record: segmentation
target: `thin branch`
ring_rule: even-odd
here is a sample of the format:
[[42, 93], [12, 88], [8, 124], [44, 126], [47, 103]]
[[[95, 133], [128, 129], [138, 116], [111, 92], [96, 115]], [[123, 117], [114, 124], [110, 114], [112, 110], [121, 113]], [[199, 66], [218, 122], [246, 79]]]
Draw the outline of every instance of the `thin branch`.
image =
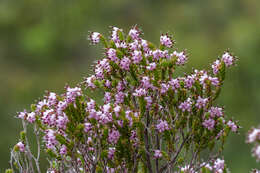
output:
[[147, 111], [146, 116], [146, 127], [144, 132], [144, 136], [145, 148], [147, 152], [146, 153], [146, 162], [149, 173], [153, 173], [152, 168], [150, 157], [150, 148], [149, 139], [148, 132], [147, 128], [149, 127], [149, 114]]
[[167, 169], [168, 166], [174, 164], [175, 164], [175, 162], [178, 157], [178, 156], [180, 153], [184, 145], [187, 141], [189, 138], [189, 136], [186, 136], [186, 138], [184, 138], [182, 143], [181, 144], [172, 160], [164, 165], [160, 170], [159, 173], [161, 173], [166, 169]]

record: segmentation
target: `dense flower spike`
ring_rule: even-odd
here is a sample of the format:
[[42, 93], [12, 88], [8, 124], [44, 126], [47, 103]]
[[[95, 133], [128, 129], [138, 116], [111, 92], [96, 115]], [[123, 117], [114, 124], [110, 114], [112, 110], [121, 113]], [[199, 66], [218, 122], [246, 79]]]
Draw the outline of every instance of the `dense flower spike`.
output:
[[[42, 150], [47, 153], [50, 166], [47, 172], [69, 172], [73, 173], [86, 172], [130, 172], [134, 173], [141, 172], [169, 172], [194, 173], [201, 170], [220, 173], [226, 171], [224, 160], [218, 159], [209, 152], [207, 160], [200, 161], [202, 151], [218, 147], [217, 143], [223, 144], [230, 131], [237, 132], [239, 128], [236, 122], [224, 115], [224, 109], [216, 106], [215, 101], [223, 84], [226, 67], [229, 67], [235, 63], [235, 58], [227, 52], [218, 60], [214, 62], [212, 66], [213, 72], [202, 70], [195, 70], [191, 73], [178, 74], [175, 70], [188, 61], [187, 55], [184, 51], [178, 52], [173, 46], [174, 42], [172, 38], [166, 34], [160, 35], [160, 45], [157, 47], [143, 38], [139, 29], [135, 26], [127, 33], [116, 27], [112, 27], [111, 35], [108, 40], [101, 34], [97, 32], [91, 32], [90, 39], [93, 44], [104, 43], [104, 57], [96, 62], [93, 70], [94, 74], [88, 77], [75, 87], [66, 86], [64, 94], [57, 94], [53, 92], [47, 92], [43, 99], [31, 106], [31, 110], [21, 112], [16, 116], [22, 120], [24, 129], [21, 133], [20, 142], [15, 145], [11, 163], [15, 160], [19, 170], [25, 172], [30, 169], [20, 156], [24, 157], [39, 169], [39, 158], [34, 156], [27, 139], [27, 126], [33, 126], [40, 154]], [[260, 130], [253, 130], [247, 139], [251, 143], [260, 140]], [[260, 150], [257, 145], [253, 152], [256, 157], [260, 156]], [[102, 93], [102, 98], [93, 96], [97, 93], [99, 97]]]

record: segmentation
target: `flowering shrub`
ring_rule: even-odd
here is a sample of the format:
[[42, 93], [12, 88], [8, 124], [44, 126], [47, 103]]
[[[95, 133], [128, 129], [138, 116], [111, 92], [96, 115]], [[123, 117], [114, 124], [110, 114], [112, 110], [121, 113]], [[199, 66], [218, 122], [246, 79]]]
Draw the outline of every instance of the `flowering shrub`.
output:
[[[157, 173], [168, 172], [195, 173], [195, 172], [206, 173], [210, 172], [223, 173], [228, 171], [224, 161], [221, 157], [224, 143], [230, 131], [237, 132], [238, 124], [226, 116], [223, 107], [219, 107], [215, 103], [224, 81], [226, 69], [235, 64], [236, 58], [227, 51], [211, 65], [212, 70], [195, 70], [190, 74], [186, 74], [178, 77], [175, 72], [177, 68], [181, 68], [187, 61], [188, 57], [185, 51], [178, 52], [174, 46], [175, 42], [169, 34], [161, 34], [159, 48], [142, 38], [142, 32], [137, 27], [133, 27], [126, 35], [122, 30], [113, 26], [111, 36], [108, 40], [102, 34], [95, 32], [91, 33], [89, 38], [93, 44], [103, 43], [105, 50], [104, 58], [96, 62], [94, 69], [94, 74], [75, 87], [65, 87], [65, 93], [59, 95], [50, 91], [37, 103], [32, 105], [30, 111], [20, 112], [17, 117], [21, 119], [24, 127], [19, 141], [11, 152], [11, 168], [6, 172], [40, 172], [40, 155], [43, 151], [48, 154], [49, 167], [47, 172], [51, 173], [58, 172], [130, 172], [134, 173], [141, 172]], [[33, 127], [38, 150], [35, 154], [31, 151], [27, 134], [27, 126]], [[88, 95], [92, 92], [102, 92], [104, 95], [102, 104]]]

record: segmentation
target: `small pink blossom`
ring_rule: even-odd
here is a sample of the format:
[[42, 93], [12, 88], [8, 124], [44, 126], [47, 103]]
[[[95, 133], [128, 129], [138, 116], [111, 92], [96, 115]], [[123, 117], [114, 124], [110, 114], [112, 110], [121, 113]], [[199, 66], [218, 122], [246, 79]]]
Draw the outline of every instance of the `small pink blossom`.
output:
[[225, 164], [224, 160], [222, 160], [218, 158], [214, 163], [214, 166], [213, 166], [215, 170], [219, 173], [223, 173], [225, 165], [223, 164]]
[[138, 97], [146, 95], [147, 92], [145, 88], [139, 88], [138, 90], [137, 88], [133, 94], [135, 96], [140, 96]]
[[32, 113], [28, 113], [27, 117], [27, 121], [31, 123], [32, 123], [36, 120], [36, 116], [35, 112], [30, 112]]
[[116, 144], [120, 136], [120, 135], [119, 131], [113, 129], [113, 131], [112, 129], [109, 133], [108, 140], [109, 143]]
[[159, 150], [154, 150], [154, 158], [156, 158], [157, 159], [162, 157], [162, 152]]
[[233, 132], [236, 132], [238, 127], [233, 121], [229, 120], [227, 124], [231, 129]]
[[234, 57], [232, 56], [227, 52], [222, 55], [222, 59], [227, 67], [231, 66], [232, 64], [233, 66], [234, 61]]
[[160, 40], [161, 45], [163, 45], [169, 48], [173, 45], [173, 43], [170, 37], [166, 34], [167, 35], [161, 35]]
[[87, 122], [88, 123], [84, 123], [84, 132], [88, 133], [92, 128], [92, 127], [91, 123]]
[[16, 145], [19, 149], [20, 152], [24, 152], [25, 150], [25, 146], [23, 142], [18, 142]]
[[219, 107], [211, 107], [209, 111], [211, 117], [213, 118], [217, 116], [218, 117], [224, 116], [223, 115], [223, 109]]
[[106, 53], [109, 60], [116, 62], [118, 62], [119, 59], [118, 58], [116, 52], [116, 50], [112, 48], [109, 48]]
[[202, 98], [199, 96], [195, 105], [198, 109], [205, 108], [208, 101], [208, 98]]
[[188, 58], [187, 57], [184, 52], [177, 53], [179, 52], [174, 51], [172, 55], [177, 57], [177, 59], [176, 64], [179, 65], [184, 65], [187, 61]]
[[140, 51], [135, 50], [133, 53], [132, 57], [133, 63], [138, 64], [139, 64], [142, 59], [142, 52]]
[[62, 155], [66, 155], [67, 153], [67, 147], [64, 145], [62, 145], [60, 149], [60, 154]]
[[139, 39], [140, 31], [135, 27], [133, 28], [129, 31], [129, 36], [134, 40], [135, 40]]
[[218, 72], [221, 65], [221, 64], [220, 60], [216, 60], [212, 65], [211, 67], [212, 67], [214, 75], [215, 73], [215, 76]]
[[208, 130], [212, 130], [214, 128], [215, 124], [215, 120], [213, 119], [207, 119], [206, 121], [205, 119], [203, 123], [202, 123], [204, 127], [208, 129]]
[[129, 58], [125, 57], [121, 60], [120, 65], [120, 66], [123, 70], [127, 70], [127, 72], [130, 68], [131, 60]]
[[156, 68], [156, 63], [152, 62], [154, 63], [150, 63], [146, 68], [147, 70], [152, 71]]
[[161, 133], [165, 131], [165, 130], [169, 130], [169, 127], [167, 121], [163, 120], [159, 120], [159, 122], [156, 126], [156, 129]]
[[100, 42], [100, 40], [101, 34], [97, 32], [92, 32], [90, 35], [90, 39], [92, 43], [92, 44], [96, 44]]
[[109, 159], [113, 159], [115, 151], [115, 148], [114, 147], [110, 147], [108, 150], [108, 157]]
[[180, 88], [179, 80], [177, 79], [172, 79], [168, 82], [169, 84], [172, 88], [174, 90], [178, 89], [179, 88]]
[[179, 109], [183, 110], [181, 111], [184, 112], [186, 111], [190, 112], [192, 107], [192, 103], [191, 98], [188, 98], [188, 99], [179, 105]]
[[25, 119], [27, 114], [27, 112], [25, 111], [21, 112], [19, 112], [17, 117], [21, 119]]

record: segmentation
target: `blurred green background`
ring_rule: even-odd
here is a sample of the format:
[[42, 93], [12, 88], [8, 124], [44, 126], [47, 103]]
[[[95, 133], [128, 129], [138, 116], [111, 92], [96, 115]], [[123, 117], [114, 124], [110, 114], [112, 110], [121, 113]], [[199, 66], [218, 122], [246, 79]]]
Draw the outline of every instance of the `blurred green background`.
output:
[[215, 1], [203, 0], [85, 0], [28, 0], [24, 1], [12, 0], [0, 0], [0, 137], [0, 173], [8, 166], [10, 148], [17, 142], [19, 130], [21, 130], [20, 122], [14, 118], [16, 112], [21, 111], [43, 95], [45, 90], [55, 91], [61, 93], [66, 83], [73, 85], [81, 81], [83, 77], [91, 73], [91, 65], [94, 60], [102, 56], [101, 47], [91, 47], [86, 39], [89, 30], [108, 34], [109, 26], [117, 26], [126, 30], [137, 23], [144, 32], [144, 38], [158, 43], [161, 33], [171, 31], [177, 41], [177, 47], [181, 49], [186, 48], [190, 55], [190, 59], [187, 70], [192, 66], [199, 68], [209, 67], [209, 63], [219, 56], [229, 47], [239, 58], [238, 66], [229, 71], [226, 80], [222, 94], [219, 100], [219, 105], [226, 105], [226, 115], [240, 121], [242, 128], [239, 135], [232, 134], [226, 145], [224, 156], [227, 163], [233, 173], [246, 173], [252, 168], [260, 168], [250, 153], [251, 147], [245, 143], [245, 134], [251, 126], [257, 126], [260, 122], [259, 114], [260, 110], [260, 9], [260, 0], [219, 0]]

